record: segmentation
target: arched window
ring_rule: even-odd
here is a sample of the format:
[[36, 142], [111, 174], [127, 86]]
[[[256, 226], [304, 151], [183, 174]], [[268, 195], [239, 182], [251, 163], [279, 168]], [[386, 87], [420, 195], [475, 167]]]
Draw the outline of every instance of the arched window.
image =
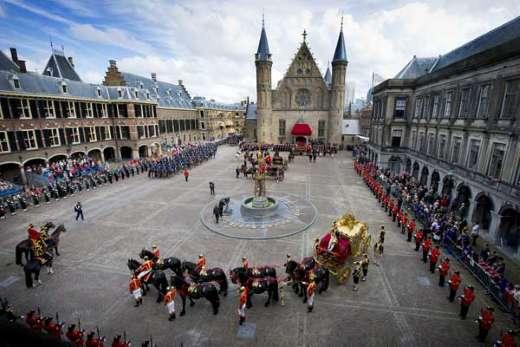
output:
[[311, 97], [310, 93], [308, 89], [302, 89], [304, 88], [300, 89], [299, 89], [296, 94], [296, 102], [298, 106], [302, 107], [306, 107], [310, 105], [311, 101]]

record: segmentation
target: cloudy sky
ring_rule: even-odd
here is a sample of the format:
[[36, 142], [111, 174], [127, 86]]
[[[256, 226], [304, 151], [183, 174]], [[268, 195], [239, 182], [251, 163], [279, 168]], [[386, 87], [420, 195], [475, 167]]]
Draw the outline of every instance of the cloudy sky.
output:
[[355, 85], [357, 97], [363, 97], [370, 85], [373, 71], [387, 78], [394, 75], [414, 56], [435, 56], [446, 53], [460, 45], [520, 15], [520, 0], [429, 0], [417, 1], [395, 0], [358, 0], [284, 1], [212, 0], [207, 1], [139, 0], [0, 0], [0, 49], [7, 53], [9, 47], [17, 47], [21, 57], [27, 60], [29, 69], [42, 71], [50, 52], [50, 38], [56, 48], [64, 46], [65, 54], [73, 56], [79, 74], [85, 81], [98, 83], [102, 81], [109, 59], [116, 59], [121, 70], [147, 76], [156, 71], [159, 79], [172, 82], [182, 79], [192, 96], [201, 95], [224, 102], [236, 102], [248, 96], [255, 98], [255, 75], [253, 55], [258, 45], [262, 12], [265, 13], [266, 28], [273, 61], [273, 86], [283, 76], [302, 40], [301, 34], [304, 28], [308, 31], [308, 43], [322, 72], [332, 57], [339, 31], [341, 14], [344, 14], [344, 30], [349, 60], [347, 81]]

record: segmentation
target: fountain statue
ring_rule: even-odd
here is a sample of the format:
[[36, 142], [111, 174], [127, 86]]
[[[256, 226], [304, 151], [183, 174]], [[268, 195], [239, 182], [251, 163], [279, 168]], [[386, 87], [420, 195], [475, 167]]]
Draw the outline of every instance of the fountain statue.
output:
[[276, 200], [270, 197], [266, 196], [266, 182], [267, 164], [261, 152], [257, 153], [258, 165], [258, 169], [254, 176], [254, 196], [246, 198], [242, 203], [242, 211], [247, 214], [261, 216], [276, 210], [278, 204]]

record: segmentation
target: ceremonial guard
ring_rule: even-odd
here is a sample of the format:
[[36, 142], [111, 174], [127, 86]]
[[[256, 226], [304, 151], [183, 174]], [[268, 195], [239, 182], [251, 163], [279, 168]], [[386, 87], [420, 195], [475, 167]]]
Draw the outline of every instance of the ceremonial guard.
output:
[[37, 314], [33, 309], [26, 314], [25, 321], [28, 326], [34, 331], [39, 332], [43, 329], [43, 322], [39, 314]]
[[469, 308], [471, 304], [474, 300], [475, 299], [474, 288], [471, 286], [466, 286], [464, 289], [463, 293], [464, 294], [460, 296], [461, 301], [460, 312], [459, 317], [460, 315], [461, 319], [465, 319], [467, 315]]
[[407, 241], [410, 242], [411, 242], [412, 238], [412, 236], [414, 233], [416, 227], [416, 223], [415, 219], [412, 219], [410, 223], [408, 224], [407, 229]]
[[316, 286], [314, 274], [310, 274], [310, 282], [307, 287], [307, 303], [308, 313], [312, 312], [313, 308], [314, 299], [316, 290]]
[[91, 331], [87, 336], [86, 342], [85, 343], [85, 347], [103, 347], [105, 337], [98, 337], [95, 332]]
[[361, 268], [360, 263], [361, 262], [357, 261], [355, 262], [354, 263], [354, 268], [353, 273], [352, 275], [354, 284], [353, 286], [353, 290], [356, 291], [358, 290], [358, 285], [361, 275]]
[[389, 199], [388, 208], [388, 216], [392, 216], [393, 214], [393, 212], [395, 204], [393, 200], [391, 199]]
[[84, 345], [84, 341], [83, 339], [85, 330], [76, 329], [76, 324], [72, 324], [68, 327], [67, 331], [66, 336], [68, 339], [74, 346], [79, 347], [83, 347]]
[[419, 251], [420, 246], [423, 238], [423, 233], [420, 229], [416, 231], [414, 237], [415, 235], [415, 251]]
[[164, 303], [168, 311], [169, 316], [168, 321], [172, 321], [176, 318], [175, 311], [175, 303], [176, 291], [175, 287], [171, 286], [173, 287], [168, 287], [167, 290], [168, 290], [164, 297]]
[[206, 274], [206, 259], [203, 254], [200, 254], [196, 265], [195, 271], [199, 273], [200, 276], [205, 276]]
[[130, 347], [130, 342], [125, 339], [120, 335], [115, 336], [112, 343], [112, 347]]
[[392, 221], [395, 222], [400, 212], [399, 211], [399, 207], [397, 203], [396, 202], [393, 206], [392, 211]]
[[369, 261], [368, 254], [364, 253], [366, 254], [363, 254], [363, 257], [361, 261], [361, 266], [363, 274], [362, 281], [366, 281], [366, 279], [368, 272], [368, 268], [370, 260]]
[[151, 272], [153, 268], [153, 263], [146, 255], [144, 258], [145, 262], [139, 267], [137, 271], [139, 280], [143, 279], [144, 282], [148, 282]]
[[430, 272], [433, 273], [435, 272], [435, 268], [439, 257], [440, 255], [440, 248], [439, 246], [436, 246], [432, 249], [431, 249], [429, 257], [430, 257]]
[[405, 231], [408, 224], [408, 215], [406, 213], [402, 213], [401, 216], [401, 233], [404, 234], [405, 234]]
[[53, 318], [51, 317], [46, 317], [44, 320], [44, 324], [43, 329], [51, 336], [59, 340], [61, 340], [61, 336], [62, 334], [61, 329], [63, 325], [58, 322], [53, 322]]
[[155, 258], [156, 263], [161, 263], [160, 254], [160, 250], [156, 244], [152, 244], [152, 252]]
[[29, 239], [34, 243], [40, 240], [41, 235], [39, 231], [35, 228], [33, 224], [29, 224], [29, 225], [27, 230]]
[[450, 263], [449, 258], [446, 257], [441, 263], [439, 267], [439, 285], [440, 287], [444, 287], [445, 279], [448, 274], [449, 269], [450, 267]]
[[245, 268], [243, 269], [247, 271], [249, 268], [249, 263], [247, 257], [242, 257], [242, 267]]
[[141, 304], [142, 304], [142, 294], [141, 283], [135, 274], [131, 276], [131, 277], [129, 285], [129, 291], [134, 298], [136, 302], [134, 306], [137, 307]]
[[479, 328], [479, 333], [477, 337], [480, 342], [484, 342], [487, 336], [489, 331], [493, 325], [494, 319], [493, 313], [494, 309], [491, 307], [487, 307], [486, 309], [482, 309], [478, 318]]
[[245, 322], [246, 318], [246, 305], [248, 298], [248, 294], [247, 289], [243, 286], [241, 286], [239, 290], [240, 295], [239, 298], [238, 314], [239, 316], [239, 325], [241, 325]]
[[517, 345], [514, 338], [514, 334], [513, 330], [506, 330], [508, 331], [503, 331], [501, 335], [499, 340], [496, 342], [496, 346], [505, 347], [517, 347]]
[[382, 245], [384, 243], [385, 237], [385, 230], [384, 226], [381, 226], [380, 230], [379, 241]]
[[422, 257], [422, 261], [425, 263], [427, 263], [427, 259], [432, 243], [431, 238], [429, 237], [422, 242], [422, 252], [423, 250]]
[[450, 290], [448, 300], [452, 303], [455, 299], [458, 288], [460, 286], [461, 280], [460, 272], [459, 271], [455, 271], [450, 278], [448, 282], [450, 287]]

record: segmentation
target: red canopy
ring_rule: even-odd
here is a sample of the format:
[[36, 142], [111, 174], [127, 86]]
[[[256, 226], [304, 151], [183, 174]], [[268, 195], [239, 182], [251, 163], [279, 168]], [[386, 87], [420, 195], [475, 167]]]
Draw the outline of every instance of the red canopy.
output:
[[312, 130], [310, 126], [306, 123], [298, 123], [293, 126], [291, 133], [291, 134], [295, 136], [309, 136], [312, 134]]

